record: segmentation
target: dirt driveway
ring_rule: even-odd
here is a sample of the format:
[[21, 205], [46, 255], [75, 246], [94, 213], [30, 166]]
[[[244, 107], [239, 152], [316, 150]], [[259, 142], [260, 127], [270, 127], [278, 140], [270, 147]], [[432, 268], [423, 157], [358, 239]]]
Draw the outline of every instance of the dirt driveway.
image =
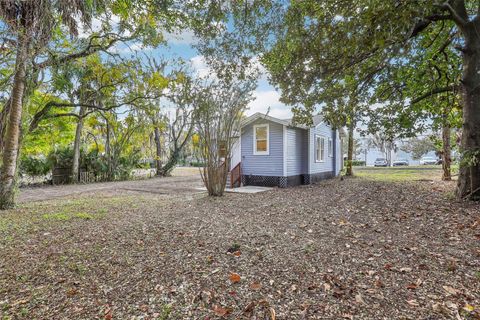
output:
[[18, 200], [21, 203], [47, 200], [70, 197], [71, 198], [90, 194], [109, 196], [124, 194], [155, 194], [164, 195], [173, 194], [178, 195], [183, 194], [188, 195], [199, 192], [197, 188], [203, 185], [199, 173], [198, 168], [176, 168], [171, 177], [155, 178], [143, 180], [125, 181], [85, 184], [71, 185], [47, 186], [27, 188], [21, 188]]

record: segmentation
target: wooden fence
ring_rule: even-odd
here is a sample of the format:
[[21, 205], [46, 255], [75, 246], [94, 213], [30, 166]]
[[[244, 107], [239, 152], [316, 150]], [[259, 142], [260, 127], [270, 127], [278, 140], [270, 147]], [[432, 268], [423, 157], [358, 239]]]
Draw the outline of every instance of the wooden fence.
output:
[[95, 173], [93, 172], [89, 172], [83, 171], [85, 172], [80, 172], [79, 181], [81, 183], [88, 183], [101, 182], [108, 181], [108, 175], [105, 173], [103, 173], [95, 175]]
[[[108, 173], [96, 173], [89, 171], [80, 171], [79, 176], [79, 183], [83, 183], [85, 184], [99, 182], [111, 181], [111, 180], [115, 181], [122, 180], [122, 178], [118, 176], [113, 177], [113, 179], [109, 179]], [[52, 170], [52, 181], [55, 185], [72, 183], [73, 179], [72, 176], [72, 172], [71, 168], [65, 168], [57, 167]], [[138, 180], [151, 178], [155, 176], [155, 169], [134, 169], [131, 173], [127, 179], [132, 180]]]

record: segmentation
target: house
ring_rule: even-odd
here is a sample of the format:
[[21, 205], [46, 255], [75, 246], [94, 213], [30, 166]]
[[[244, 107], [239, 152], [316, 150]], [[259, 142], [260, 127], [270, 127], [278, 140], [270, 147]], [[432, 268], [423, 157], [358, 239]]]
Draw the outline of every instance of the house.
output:
[[295, 124], [290, 120], [283, 120], [260, 113], [256, 113], [243, 121], [241, 127], [240, 137], [233, 149], [230, 161], [231, 174], [228, 179], [227, 186], [241, 180], [242, 185], [270, 186], [286, 187], [312, 183], [339, 175], [343, 165], [341, 135], [339, 130], [335, 130], [323, 121], [321, 116], [314, 116], [312, 127]]

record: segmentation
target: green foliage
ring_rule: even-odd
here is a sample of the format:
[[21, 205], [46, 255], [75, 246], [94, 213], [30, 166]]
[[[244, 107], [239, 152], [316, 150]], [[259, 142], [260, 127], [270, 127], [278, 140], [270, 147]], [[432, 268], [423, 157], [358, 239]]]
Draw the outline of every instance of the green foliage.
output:
[[28, 175], [33, 177], [46, 175], [51, 169], [51, 164], [49, 160], [45, 157], [27, 156], [23, 155], [20, 161], [20, 173]]
[[367, 163], [363, 160], [352, 160], [352, 166], [365, 166], [366, 164]]
[[52, 151], [48, 156], [48, 160], [52, 167], [70, 168], [72, 167], [73, 159], [73, 149], [69, 146], [62, 146]]
[[472, 150], [464, 151], [462, 154], [460, 164], [463, 167], [470, 168], [478, 166], [480, 163], [480, 149], [476, 149], [478, 150]]

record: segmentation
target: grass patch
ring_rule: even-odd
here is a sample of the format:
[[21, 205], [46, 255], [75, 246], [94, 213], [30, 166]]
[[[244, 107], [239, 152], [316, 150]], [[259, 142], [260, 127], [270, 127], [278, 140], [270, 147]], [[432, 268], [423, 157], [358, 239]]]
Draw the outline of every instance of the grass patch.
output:
[[45, 219], [50, 220], [67, 221], [75, 218], [77, 219], [88, 220], [97, 219], [102, 217], [102, 215], [97, 215], [84, 212], [72, 212], [65, 211], [61, 212], [44, 214], [41, 216]]
[[42, 216], [44, 219], [51, 220], [67, 221], [71, 219], [71, 216], [63, 212], [58, 212], [60, 213], [53, 213], [43, 214]]
[[404, 182], [424, 180], [430, 181], [435, 180], [441, 180], [442, 174], [442, 170], [441, 166], [418, 166], [416, 167], [389, 167], [385, 168], [365, 167], [359, 168], [361, 167], [354, 168], [354, 174], [361, 178], [378, 181], [395, 182]]
[[72, 215], [76, 218], [77, 218], [85, 220], [91, 220], [95, 218], [99, 218], [99, 216], [94, 217], [93, 215], [85, 212], [79, 212]]

